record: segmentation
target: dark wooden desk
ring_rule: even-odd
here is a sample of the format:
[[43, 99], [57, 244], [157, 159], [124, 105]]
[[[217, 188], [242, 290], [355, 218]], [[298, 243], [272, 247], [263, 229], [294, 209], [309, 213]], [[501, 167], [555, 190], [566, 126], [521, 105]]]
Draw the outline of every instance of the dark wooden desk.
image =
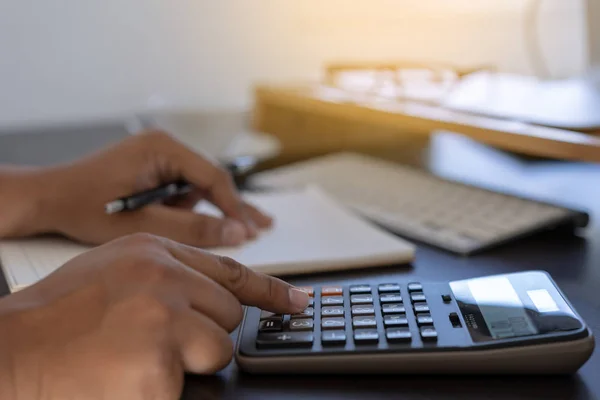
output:
[[[472, 257], [458, 257], [420, 244], [414, 265], [295, 278], [291, 279], [294, 283], [352, 281], [371, 277], [377, 279], [429, 279], [446, 280], [531, 269], [545, 269], [551, 274], [597, 335], [600, 330], [600, 222], [600, 165], [521, 159], [491, 149], [460, 137], [443, 134], [433, 139], [429, 146], [406, 150], [386, 149], [386, 158], [405, 159], [412, 163], [420, 163], [439, 175], [502, 188], [520, 193], [563, 202], [589, 210], [592, 217], [591, 226], [579, 237], [566, 237], [556, 234], [543, 234]], [[239, 372], [233, 363], [218, 375], [210, 377], [189, 376], [186, 383], [183, 399], [387, 399], [391, 398], [406, 399], [596, 399], [600, 398], [600, 350], [596, 350], [589, 362], [575, 376], [559, 377], [448, 377], [410, 376], [397, 377], [369, 376], [286, 376], [282, 377], [250, 376]], [[120, 134], [117, 127], [104, 127], [75, 134], [71, 131], [56, 135], [51, 142], [47, 138], [10, 140], [12, 147], [18, 144], [22, 157], [15, 159], [14, 152], [7, 148], [9, 142], [0, 135], [0, 162], [25, 160], [44, 164], [88, 150], [91, 143], [98, 145], [116, 140]], [[57, 146], [49, 153], [47, 143], [69, 144], [71, 148]], [[0, 294], [7, 294], [6, 284], [0, 282]], [[77, 137], [68, 143], [63, 139]]]

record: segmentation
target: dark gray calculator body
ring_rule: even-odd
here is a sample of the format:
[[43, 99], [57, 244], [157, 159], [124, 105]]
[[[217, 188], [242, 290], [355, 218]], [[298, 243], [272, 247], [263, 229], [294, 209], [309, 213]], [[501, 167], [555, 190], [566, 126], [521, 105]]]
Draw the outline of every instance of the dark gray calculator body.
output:
[[276, 315], [251, 307], [246, 309], [236, 348], [236, 361], [244, 371], [258, 373], [394, 373], [545, 374], [574, 372], [586, 362], [594, 348], [594, 339], [590, 330], [546, 273], [537, 271], [490, 276], [445, 283], [372, 281], [346, 285], [315, 286], [311, 306], [300, 315]]

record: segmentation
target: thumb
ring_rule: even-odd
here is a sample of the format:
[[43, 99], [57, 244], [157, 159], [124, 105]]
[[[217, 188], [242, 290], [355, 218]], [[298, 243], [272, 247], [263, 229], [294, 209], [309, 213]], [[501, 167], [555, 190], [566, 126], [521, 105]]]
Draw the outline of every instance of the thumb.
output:
[[164, 206], [147, 207], [145, 215], [141, 220], [140, 228], [145, 232], [168, 238], [177, 242], [197, 247], [235, 246], [241, 244], [248, 239], [246, 228], [241, 222], [227, 218], [219, 218], [194, 212], [189, 210], [173, 208]]

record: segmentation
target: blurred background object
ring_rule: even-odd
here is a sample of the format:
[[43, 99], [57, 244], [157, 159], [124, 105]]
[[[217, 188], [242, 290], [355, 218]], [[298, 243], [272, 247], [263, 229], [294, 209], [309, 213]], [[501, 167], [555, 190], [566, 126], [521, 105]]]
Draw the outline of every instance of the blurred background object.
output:
[[[351, 148], [405, 149], [412, 140], [427, 140], [416, 132], [440, 126], [407, 124], [405, 128], [370, 121], [308, 120], [291, 116], [284, 124], [286, 132], [257, 125], [256, 115], [262, 113], [252, 88], [257, 83], [279, 84], [322, 82], [356, 88], [366, 84], [384, 99], [405, 97], [431, 105], [441, 101], [452, 110], [516, 121], [586, 131], [599, 120], [597, 89], [588, 84], [600, 57], [596, 30], [599, 17], [597, 0], [511, 0], [476, 2], [465, 0], [370, 0], [342, 1], [293, 0], [284, 2], [227, 0], [215, 3], [185, 0], [175, 5], [155, 0], [132, 0], [52, 4], [5, 0], [0, 6], [0, 88], [0, 133], [17, 133], [35, 127], [39, 128], [103, 124], [125, 125], [130, 132], [132, 118], [153, 113], [154, 122], [177, 132], [187, 143], [211, 153], [237, 155], [261, 153], [265, 159], [276, 153], [299, 154]], [[403, 66], [398, 72], [381, 67], [373, 86], [368, 73], [357, 80], [341, 73], [349, 64], [385, 66], [389, 63]], [[516, 146], [503, 146], [506, 150], [536, 149], [536, 141]], [[572, 142], [587, 142], [579, 136], [573, 136]], [[248, 123], [249, 112], [254, 114], [254, 123]], [[561, 158], [561, 151], [546, 154]], [[504, 137], [487, 141], [495, 144]]]
[[[366, 0], [344, 1], [293, 0], [284, 2], [227, 0], [216, 2], [186, 0], [173, 4], [157, 0], [111, 0], [80, 3], [64, 1], [58, 3], [5, 0], [0, 5], [0, 47], [3, 55], [0, 61], [0, 127], [116, 118], [143, 110], [149, 97], [158, 94], [191, 108], [248, 110], [252, 104], [251, 84], [262, 81], [277, 82], [320, 79], [325, 65], [336, 60], [373, 60], [403, 59], [466, 66], [493, 65], [498, 71], [528, 75], [536, 74], [525, 39], [525, 14], [530, 2], [525, 0], [482, 1], [458, 0]], [[583, 75], [587, 70], [586, 0], [544, 0], [540, 7], [537, 26], [541, 46], [550, 75], [542, 78], [564, 78]]]

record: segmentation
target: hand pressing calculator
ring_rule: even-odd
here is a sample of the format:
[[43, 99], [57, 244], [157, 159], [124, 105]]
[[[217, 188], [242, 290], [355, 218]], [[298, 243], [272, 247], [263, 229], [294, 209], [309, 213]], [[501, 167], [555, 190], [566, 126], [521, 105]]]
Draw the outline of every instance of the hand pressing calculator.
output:
[[236, 348], [236, 360], [241, 369], [253, 373], [381, 373], [508, 374], [550, 374], [575, 372], [588, 360], [594, 350], [594, 339], [592, 333], [547, 273], [538, 270], [518, 273], [489, 276], [443, 283], [383, 281], [305, 288], [311, 295], [310, 306], [299, 315], [279, 315], [251, 307], [246, 309]]

